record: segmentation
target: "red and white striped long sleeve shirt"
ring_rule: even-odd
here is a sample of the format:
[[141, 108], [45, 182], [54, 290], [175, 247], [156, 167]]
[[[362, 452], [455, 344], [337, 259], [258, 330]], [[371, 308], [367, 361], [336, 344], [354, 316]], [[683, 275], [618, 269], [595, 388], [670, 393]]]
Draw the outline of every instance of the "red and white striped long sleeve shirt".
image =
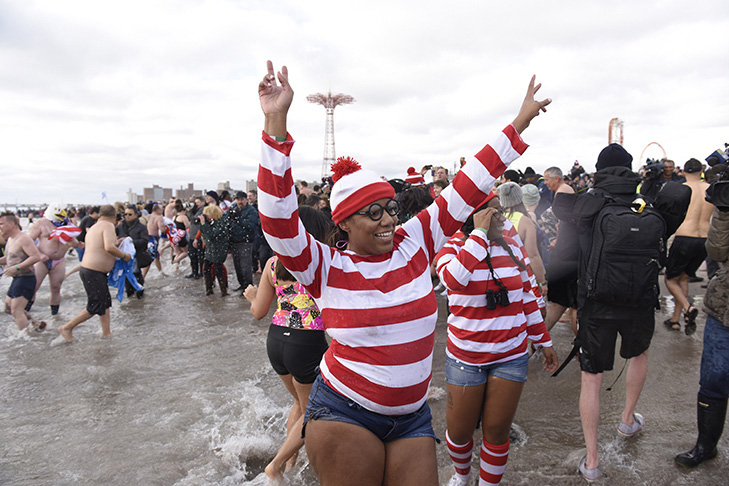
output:
[[438, 311], [430, 274], [430, 263], [438, 252], [491, 190], [495, 181], [511, 162], [520, 156], [528, 147], [510, 124], [499, 135], [494, 143], [486, 146], [464, 166], [452, 182], [431, 205], [395, 231], [393, 250], [385, 254], [366, 256], [331, 248], [318, 242], [306, 232], [299, 219], [290, 161], [293, 140], [290, 135], [281, 143], [264, 134], [258, 182], [261, 223], [267, 240], [284, 265], [315, 299], [321, 310], [325, 328], [333, 340], [321, 363], [322, 376], [333, 389], [369, 410], [386, 415], [401, 415], [417, 411], [426, 400], [431, 377], [435, 326]]
[[[448, 318], [448, 337], [446, 351], [448, 356], [471, 365], [479, 365], [510, 361], [527, 353], [527, 338], [539, 345], [551, 346], [551, 339], [545, 326], [526, 270], [521, 270], [503, 247], [495, 242], [490, 242], [482, 230], [476, 228], [466, 240], [453, 237], [437, 255], [436, 267], [441, 280], [448, 290], [450, 314]], [[486, 289], [498, 291], [499, 286], [494, 279], [494, 274], [507, 287], [510, 304], [505, 307], [498, 304], [493, 311], [486, 308]], [[526, 260], [525, 254], [512, 238], [503, 237], [515, 255], [523, 264]], [[494, 273], [489, 268], [485, 260], [487, 253], [490, 257]]]

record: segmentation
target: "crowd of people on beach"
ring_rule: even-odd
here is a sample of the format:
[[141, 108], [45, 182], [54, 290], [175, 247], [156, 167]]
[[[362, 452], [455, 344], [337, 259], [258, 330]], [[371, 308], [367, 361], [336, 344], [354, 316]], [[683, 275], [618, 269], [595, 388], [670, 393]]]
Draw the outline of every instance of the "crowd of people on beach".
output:
[[[311, 465], [321, 484], [437, 484], [436, 443], [427, 396], [431, 380], [438, 291], [448, 298], [446, 362], [447, 400], [445, 442], [455, 469], [449, 486], [470, 485], [474, 450], [478, 447], [479, 485], [500, 484], [510, 449], [509, 433], [527, 375], [530, 354], [542, 353], [546, 372], [559, 373], [575, 354], [582, 372], [579, 408], [587, 453], [575, 468], [587, 481], [602, 478], [597, 442], [603, 372], [613, 369], [617, 337], [621, 335], [620, 356], [628, 360], [624, 409], [616, 432], [630, 438], [642, 431], [646, 418], [635, 410], [647, 375], [647, 355], [653, 333], [660, 272], [676, 304], [664, 327], [690, 335], [696, 330], [699, 311], [687, 291], [701, 264], [706, 264], [708, 280], [704, 308], [707, 318], [697, 407], [699, 435], [695, 448], [676, 457], [676, 464], [690, 468], [716, 456], [729, 398], [729, 279], [725, 263], [729, 255], [729, 208], [704, 199], [708, 189], [727, 172], [725, 160], [713, 160], [708, 167], [694, 158], [677, 168], [672, 160], [649, 161], [633, 173], [633, 157], [618, 143], [600, 150], [593, 174], [576, 161], [566, 170], [553, 165], [539, 174], [528, 166], [523, 172], [508, 168], [528, 147], [520, 135], [552, 101], [534, 99], [541, 85], [532, 78], [517, 117], [472, 157], [462, 157], [455, 175], [443, 166], [408, 167], [401, 178], [387, 180], [345, 156], [332, 166], [333, 176], [315, 184], [292, 179], [291, 153], [294, 143], [286, 122], [293, 95], [285, 66], [276, 74], [270, 61], [258, 91], [265, 120], [257, 190], [214, 193], [188, 199], [65, 209], [53, 203], [24, 232], [15, 213], [0, 214], [4, 275], [12, 278], [5, 306], [20, 331], [41, 332], [46, 324], [31, 315], [36, 292], [48, 276], [51, 314], [58, 314], [63, 279], [78, 270], [88, 297], [87, 306], [59, 328], [61, 341], [71, 343], [76, 326], [98, 314], [104, 336], [111, 335], [109, 281], [129, 298], [145, 299], [145, 279], [153, 266], [167, 278], [183, 277], [202, 281], [200, 291], [213, 296], [216, 284], [223, 298], [230, 293], [227, 260], [232, 259], [236, 288], [256, 319], [263, 319], [276, 301], [267, 341], [268, 358], [293, 398], [285, 441], [264, 472], [273, 482], [281, 479], [304, 445]], [[570, 322], [575, 336], [573, 353], [558, 359], [549, 332], [564, 317]], [[77, 253], [79, 266], [66, 270], [64, 260], [70, 251]], [[480, 428], [481, 445], [474, 445], [474, 431]]]

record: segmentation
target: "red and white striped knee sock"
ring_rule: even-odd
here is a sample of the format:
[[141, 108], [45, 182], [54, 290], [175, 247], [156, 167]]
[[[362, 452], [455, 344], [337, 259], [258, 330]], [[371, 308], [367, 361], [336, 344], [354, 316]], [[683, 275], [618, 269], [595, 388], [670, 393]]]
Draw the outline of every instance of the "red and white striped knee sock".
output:
[[494, 486], [499, 485], [507, 463], [510, 443], [510, 440], [501, 445], [493, 445], [483, 440], [480, 455], [480, 477], [479, 486]]
[[472, 438], [467, 444], [463, 445], [455, 444], [448, 435], [448, 431], [446, 431], [446, 440], [449, 453], [454, 465], [457, 474], [465, 479], [470, 475], [474, 443]]

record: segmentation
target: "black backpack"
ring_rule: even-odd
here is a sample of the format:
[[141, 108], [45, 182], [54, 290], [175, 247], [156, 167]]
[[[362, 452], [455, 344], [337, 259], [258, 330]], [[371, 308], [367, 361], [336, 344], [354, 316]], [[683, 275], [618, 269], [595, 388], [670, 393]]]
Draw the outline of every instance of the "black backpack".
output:
[[657, 306], [659, 293], [658, 274], [661, 266], [660, 261], [665, 245], [666, 224], [661, 214], [640, 198], [631, 203], [618, 201], [608, 196], [608, 201], [597, 214], [593, 222], [592, 233], [592, 244], [586, 262], [584, 277], [588, 298], [601, 303], [625, 307], [643, 308]]

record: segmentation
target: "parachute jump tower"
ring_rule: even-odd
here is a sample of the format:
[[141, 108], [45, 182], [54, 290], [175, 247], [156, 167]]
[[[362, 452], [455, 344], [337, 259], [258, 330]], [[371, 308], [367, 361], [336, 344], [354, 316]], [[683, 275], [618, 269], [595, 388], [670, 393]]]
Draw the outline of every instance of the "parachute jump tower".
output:
[[608, 144], [616, 143], [623, 146], [623, 121], [618, 118], [614, 118], [610, 120], [609, 127], [609, 135]]
[[336, 161], [336, 156], [334, 134], [334, 123], [333, 118], [334, 114], [334, 110], [338, 105], [350, 104], [356, 101], [352, 96], [341, 94], [332, 95], [330, 90], [327, 94], [318, 93], [307, 96], [307, 100], [312, 103], [319, 104], [325, 107], [326, 111], [325, 146], [322, 168], [322, 177], [329, 175], [330, 166]]

